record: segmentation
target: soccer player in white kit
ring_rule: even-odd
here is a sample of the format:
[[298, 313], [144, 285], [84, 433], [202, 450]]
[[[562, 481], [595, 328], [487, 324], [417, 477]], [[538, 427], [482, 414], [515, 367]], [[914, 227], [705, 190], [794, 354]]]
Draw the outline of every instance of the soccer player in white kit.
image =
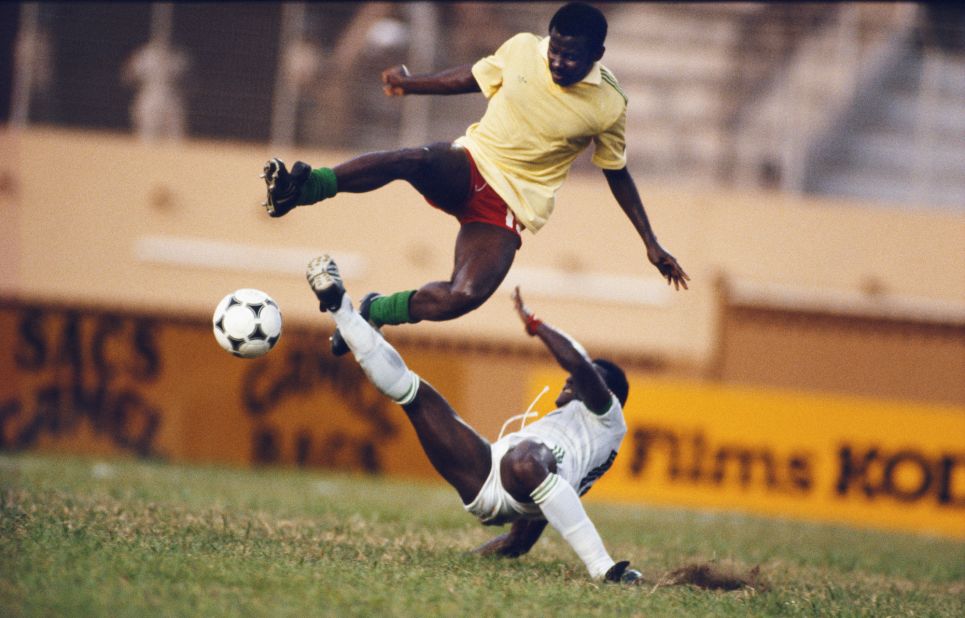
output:
[[524, 304], [517, 288], [513, 296], [516, 310], [530, 336], [537, 336], [570, 375], [556, 401], [557, 409], [521, 430], [491, 443], [466, 424], [437, 390], [409, 369], [399, 354], [353, 307], [334, 261], [326, 255], [310, 261], [306, 275], [324, 313], [329, 311], [353, 355], [375, 387], [402, 406], [414, 428], [426, 454], [436, 471], [457, 490], [467, 510], [487, 525], [513, 524], [510, 530], [476, 549], [478, 553], [515, 557], [528, 553], [548, 524], [553, 526], [581, 558], [593, 579], [631, 584], [643, 582], [641, 573], [629, 567], [629, 561], [614, 562], [597, 531], [579, 499], [612, 464], [626, 431], [622, 410], [628, 391], [626, 376], [617, 365], [602, 359], [591, 360], [581, 345], [562, 332], [538, 319]]

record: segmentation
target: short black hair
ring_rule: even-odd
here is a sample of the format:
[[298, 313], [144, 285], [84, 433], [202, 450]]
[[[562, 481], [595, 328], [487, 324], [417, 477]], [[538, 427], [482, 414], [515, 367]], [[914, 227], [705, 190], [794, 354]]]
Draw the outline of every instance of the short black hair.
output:
[[550, 32], [554, 29], [560, 34], [568, 36], [582, 36], [586, 37], [590, 50], [595, 52], [603, 47], [606, 38], [608, 25], [605, 17], [599, 9], [583, 2], [571, 2], [560, 8], [554, 15], [549, 24]]
[[595, 358], [593, 363], [601, 374], [608, 388], [617, 398], [620, 402], [621, 406], [625, 405], [628, 396], [629, 384], [624, 371], [617, 365], [611, 361], [603, 358]]

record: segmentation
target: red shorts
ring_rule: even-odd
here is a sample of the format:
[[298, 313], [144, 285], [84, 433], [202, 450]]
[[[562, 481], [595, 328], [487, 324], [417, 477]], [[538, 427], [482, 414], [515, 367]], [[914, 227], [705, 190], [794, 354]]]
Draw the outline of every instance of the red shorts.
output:
[[477, 167], [468, 149], [464, 149], [470, 165], [471, 175], [471, 194], [464, 203], [454, 209], [444, 208], [426, 198], [429, 204], [453, 216], [462, 224], [473, 222], [480, 222], [498, 226], [513, 231], [521, 239], [521, 233], [524, 228], [516, 219], [514, 214], [503, 199], [491, 188], [479, 172]]

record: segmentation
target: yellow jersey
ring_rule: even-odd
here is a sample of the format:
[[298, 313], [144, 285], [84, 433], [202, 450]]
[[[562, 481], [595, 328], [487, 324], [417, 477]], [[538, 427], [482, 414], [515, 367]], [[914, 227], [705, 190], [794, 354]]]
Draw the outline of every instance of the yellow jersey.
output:
[[483, 94], [489, 100], [485, 114], [479, 122], [472, 124], [456, 142], [469, 150], [482, 176], [506, 202], [520, 223], [533, 233], [540, 229], [553, 211], [556, 193], [564, 181], [575, 159], [592, 141], [595, 145], [592, 162], [602, 169], [620, 169], [626, 166], [626, 145], [625, 134], [627, 101], [612, 73], [597, 61], [582, 81], [564, 88], [552, 81], [547, 56], [549, 37], [541, 38], [533, 34], [523, 33], [510, 38], [492, 55], [482, 59], [473, 65], [472, 72]]

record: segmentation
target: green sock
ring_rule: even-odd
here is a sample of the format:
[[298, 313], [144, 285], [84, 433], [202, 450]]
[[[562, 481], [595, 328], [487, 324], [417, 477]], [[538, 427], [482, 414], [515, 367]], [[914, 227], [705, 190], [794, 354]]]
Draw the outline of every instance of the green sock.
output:
[[369, 305], [369, 321], [380, 326], [419, 322], [411, 319], [409, 311], [409, 300], [415, 294], [416, 290], [409, 290], [375, 298]]
[[302, 186], [298, 200], [298, 205], [306, 205], [313, 204], [333, 196], [337, 193], [337, 180], [334, 171], [330, 168], [323, 167], [314, 169], [311, 171], [304, 185]]

